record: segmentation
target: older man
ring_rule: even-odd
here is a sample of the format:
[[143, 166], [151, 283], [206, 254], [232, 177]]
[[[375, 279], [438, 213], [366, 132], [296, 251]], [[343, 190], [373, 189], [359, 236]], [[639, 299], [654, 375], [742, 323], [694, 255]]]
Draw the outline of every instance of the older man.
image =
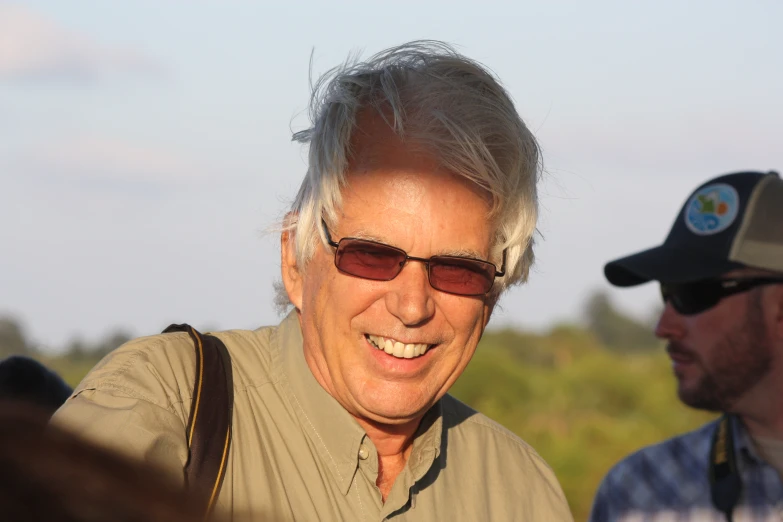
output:
[[681, 401], [690, 407], [725, 413], [721, 418], [694, 431], [641, 450], [615, 465], [604, 480], [594, 502], [592, 522], [666, 520], [689, 521], [779, 521], [783, 506], [783, 270], [783, 182], [776, 173], [743, 172], [724, 175], [705, 182], [689, 196], [663, 245], [606, 264], [605, 273], [611, 284], [629, 287], [653, 280], [659, 281], [665, 306], [654, 333], [666, 342]]
[[[364, 62], [339, 67], [317, 83], [311, 107], [312, 127], [293, 136], [310, 145], [309, 168], [282, 231], [282, 291], [294, 309], [278, 327], [216, 333], [231, 353], [234, 385], [233, 438], [218, 507], [274, 520], [515, 520], [556, 521], [572, 519], [562, 492], [549, 466], [519, 438], [446, 394], [469, 363], [502, 290], [525, 279], [533, 256], [531, 239], [537, 216], [538, 147], [503, 89], [486, 69], [441, 44], [426, 41], [388, 50]], [[159, 464], [179, 475], [188, 458], [186, 431], [195, 363], [186, 335], [170, 334], [138, 340], [120, 348], [87, 377], [55, 419], [88, 436]]]

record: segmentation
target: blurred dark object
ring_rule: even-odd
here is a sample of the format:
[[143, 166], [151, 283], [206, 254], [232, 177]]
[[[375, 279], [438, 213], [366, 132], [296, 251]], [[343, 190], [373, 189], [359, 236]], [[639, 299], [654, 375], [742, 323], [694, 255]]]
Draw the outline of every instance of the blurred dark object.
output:
[[21, 355], [13, 355], [0, 361], [0, 400], [10, 400], [34, 404], [51, 415], [66, 401], [73, 391], [60, 376], [37, 361], [29, 357]]
[[195, 502], [190, 502], [185, 492], [168, 481], [160, 471], [146, 464], [125, 459], [121, 456], [88, 443], [66, 431], [47, 424], [48, 416], [46, 412], [22, 403], [0, 403], [0, 519], [18, 522], [48, 521], [55, 522], [200, 522], [202, 518]]

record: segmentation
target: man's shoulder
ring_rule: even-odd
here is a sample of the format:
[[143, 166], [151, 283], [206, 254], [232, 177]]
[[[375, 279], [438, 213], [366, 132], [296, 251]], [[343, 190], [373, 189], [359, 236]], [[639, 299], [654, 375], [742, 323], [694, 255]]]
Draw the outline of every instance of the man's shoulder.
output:
[[508, 429], [454, 397], [448, 394], [443, 397], [442, 405], [444, 420], [444, 428], [456, 429], [472, 436], [496, 438], [506, 444], [528, 449], [533, 449], [518, 436]]
[[498, 505], [507, 505], [514, 513], [524, 509], [525, 519], [538, 520], [572, 520], [564, 494], [552, 469], [534, 449], [517, 435], [501, 425], [447, 394], [442, 401], [443, 423], [446, 434], [447, 468], [461, 477], [480, 477], [488, 483], [496, 484], [490, 495], [499, 495], [496, 499]]
[[[190, 335], [185, 332], [172, 332], [133, 339], [111, 352], [100, 361], [81, 382], [73, 393], [78, 394], [85, 390], [97, 390], [140, 399], [165, 407], [177, 402], [190, 400], [195, 376], [196, 352]], [[235, 387], [255, 384], [259, 380], [264, 380], [273, 359], [270, 348], [275, 332], [275, 327], [266, 327], [255, 330], [229, 330], [209, 333], [222, 341], [231, 356]]]
[[659, 470], [653, 474], [675, 477], [684, 473], [689, 475], [700, 472], [707, 467], [708, 458], [711, 440], [717, 421], [711, 421], [692, 431], [678, 435], [654, 444], [646, 446], [627, 456], [614, 465], [607, 475], [605, 481], [623, 483], [631, 478], [640, 475], [648, 475], [651, 469]]
[[277, 340], [278, 326], [269, 326], [253, 330], [229, 330], [211, 333], [223, 342], [232, 358], [232, 367], [235, 386], [244, 388], [266, 384], [274, 378], [274, 369], [280, 354]]
[[535, 449], [516, 434], [505, 427], [450, 395], [447, 394], [442, 401], [444, 429], [449, 431], [449, 444], [454, 446], [454, 450], [463, 450], [474, 451], [478, 448], [485, 452], [497, 453], [503, 457], [498, 463], [502, 465], [510, 464], [515, 466], [519, 465], [518, 459], [529, 461], [537, 467], [542, 465], [549, 469], [548, 465]]
[[617, 520], [624, 514], [668, 509], [678, 512], [701, 505], [708, 501], [707, 474], [711, 441], [717, 422], [712, 421], [694, 430], [642, 448], [624, 458], [612, 467], [600, 484], [592, 508], [591, 521]]

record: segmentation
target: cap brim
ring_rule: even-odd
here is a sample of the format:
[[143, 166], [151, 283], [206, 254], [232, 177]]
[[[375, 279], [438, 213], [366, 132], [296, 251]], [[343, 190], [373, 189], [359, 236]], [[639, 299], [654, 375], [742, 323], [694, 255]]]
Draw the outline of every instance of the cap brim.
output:
[[661, 245], [632, 255], [609, 262], [604, 267], [604, 275], [610, 283], [616, 286], [625, 287], [639, 285], [653, 280], [674, 283], [683, 283], [716, 277], [730, 271], [745, 266], [739, 263], [707, 256], [697, 251]]

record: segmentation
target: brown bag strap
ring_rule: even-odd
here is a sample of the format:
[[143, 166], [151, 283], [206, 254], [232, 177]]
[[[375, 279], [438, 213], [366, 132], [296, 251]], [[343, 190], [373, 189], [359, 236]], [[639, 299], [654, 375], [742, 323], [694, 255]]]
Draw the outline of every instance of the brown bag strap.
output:
[[233, 390], [231, 358], [223, 342], [215, 336], [203, 335], [187, 324], [169, 326], [164, 332], [188, 332], [194, 344], [196, 359], [196, 368], [193, 395], [186, 434], [189, 448], [189, 457], [184, 469], [187, 489], [195, 493], [196, 499], [202, 499], [206, 517], [211, 513], [219, 493], [226, 470], [231, 440], [231, 427], [233, 408]]

